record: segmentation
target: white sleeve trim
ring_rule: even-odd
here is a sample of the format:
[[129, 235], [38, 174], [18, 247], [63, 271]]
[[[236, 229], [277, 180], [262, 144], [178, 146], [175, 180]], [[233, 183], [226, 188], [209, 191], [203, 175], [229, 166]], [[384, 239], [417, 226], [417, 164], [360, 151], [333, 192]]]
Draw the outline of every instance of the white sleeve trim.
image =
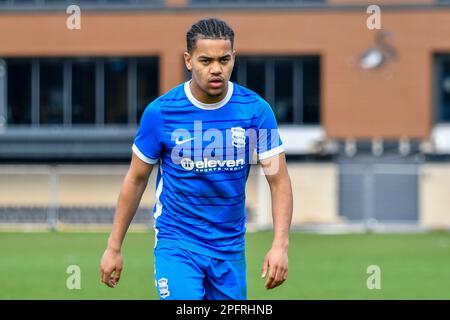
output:
[[154, 164], [158, 162], [160, 160], [158, 159], [153, 159], [145, 156], [138, 148], [135, 144], [133, 144], [132, 149], [135, 154], [143, 161], [149, 164]]
[[263, 160], [269, 158], [278, 154], [284, 152], [284, 148], [283, 145], [281, 145], [277, 147], [272, 149], [258, 154], [258, 160]]

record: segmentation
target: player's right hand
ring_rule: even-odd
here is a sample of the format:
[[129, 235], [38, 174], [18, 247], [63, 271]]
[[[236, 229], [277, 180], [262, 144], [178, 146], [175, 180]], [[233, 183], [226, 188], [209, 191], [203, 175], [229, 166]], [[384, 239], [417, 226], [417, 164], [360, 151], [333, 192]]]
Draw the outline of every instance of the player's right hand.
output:
[[109, 248], [107, 248], [104, 253], [101, 260], [100, 267], [100, 273], [101, 281], [110, 288], [114, 288], [119, 282], [122, 269], [123, 263], [122, 257], [120, 251], [113, 250]]

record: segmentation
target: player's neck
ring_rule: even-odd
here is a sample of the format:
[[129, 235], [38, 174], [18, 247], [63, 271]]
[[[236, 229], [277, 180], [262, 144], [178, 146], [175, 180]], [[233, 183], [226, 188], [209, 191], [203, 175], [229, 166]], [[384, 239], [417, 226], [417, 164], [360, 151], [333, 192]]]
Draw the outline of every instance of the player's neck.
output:
[[198, 86], [191, 80], [189, 84], [189, 88], [193, 97], [199, 101], [200, 102], [207, 104], [213, 104], [219, 102], [224, 99], [227, 94], [228, 90], [228, 83], [225, 84], [225, 88], [220, 96], [214, 97], [212, 97], [208, 95]]

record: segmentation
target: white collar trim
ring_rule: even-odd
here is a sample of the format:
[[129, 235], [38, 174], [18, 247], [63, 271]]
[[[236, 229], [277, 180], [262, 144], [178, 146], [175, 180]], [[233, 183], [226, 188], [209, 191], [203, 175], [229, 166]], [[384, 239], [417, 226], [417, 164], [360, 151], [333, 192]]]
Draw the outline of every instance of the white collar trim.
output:
[[233, 93], [233, 91], [234, 87], [232, 82], [228, 80], [228, 90], [226, 96], [220, 101], [215, 103], [209, 104], [208, 104], [201, 102], [194, 97], [191, 92], [189, 84], [190, 84], [191, 80], [184, 82], [184, 90], [187, 97], [193, 105], [201, 109], [210, 110], [212, 110], [220, 108], [224, 106], [230, 100]]

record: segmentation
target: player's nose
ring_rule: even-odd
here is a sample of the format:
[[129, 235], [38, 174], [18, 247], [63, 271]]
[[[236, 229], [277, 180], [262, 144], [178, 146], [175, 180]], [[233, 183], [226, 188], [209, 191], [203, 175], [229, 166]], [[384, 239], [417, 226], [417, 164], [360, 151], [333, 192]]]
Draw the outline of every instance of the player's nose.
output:
[[221, 63], [213, 63], [211, 66], [210, 73], [214, 75], [218, 75], [222, 73], [222, 68], [220, 64]]

